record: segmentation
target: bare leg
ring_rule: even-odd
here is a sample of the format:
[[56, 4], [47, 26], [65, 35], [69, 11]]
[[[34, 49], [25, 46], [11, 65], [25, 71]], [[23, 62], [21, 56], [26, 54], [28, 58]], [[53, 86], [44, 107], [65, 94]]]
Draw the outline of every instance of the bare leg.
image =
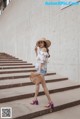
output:
[[[54, 109], [54, 106], [52, 101], [51, 100], [48, 89], [47, 88], [46, 83], [44, 77], [44, 76], [39, 77], [41, 78], [41, 83], [45, 93], [48, 99], [49, 103], [46, 107]], [[38, 105], [39, 104], [37, 98], [37, 96], [39, 92], [40, 84], [36, 84], [36, 88], [35, 92], [34, 101], [30, 104], [34, 104], [33, 105], [35, 104]]]
[[33, 102], [29, 103], [33, 105], [38, 105], [39, 104], [37, 98], [39, 91], [40, 85], [38, 84], [36, 84], [36, 88], [34, 98]]
[[47, 89], [46, 83], [44, 77], [45, 76], [41, 76], [43, 77], [42, 83], [41, 81], [42, 85], [42, 86], [47, 97], [49, 102], [48, 105], [44, 106], [48, 108], [54, 109], [54, 105], [49, 94], [48, 87]]
[[36, 87], [34, 99], [37, 100], [37, 97], [39, 92], [40, 86], [40, 84], [36, 84]]
[[[51, 100], [51, 97], [50, 97], [48, 89], [46, 85], [45, 79], [41, 82], [42, 84], [42, 86], [47, 97], [49, 102], [53, 102]], [[43, 78], [45, 77], [43, 76], [42, 76]]]

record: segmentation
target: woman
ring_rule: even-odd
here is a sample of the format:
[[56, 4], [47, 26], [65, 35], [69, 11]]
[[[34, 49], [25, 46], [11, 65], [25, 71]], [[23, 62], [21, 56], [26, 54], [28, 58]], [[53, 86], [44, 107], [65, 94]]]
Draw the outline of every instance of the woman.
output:
[[39, 92], [40, 84], [41, 83], [45, 93], [47, 97], [49, 102], [47, 106], [45, 107], [49, 108], [54, 109], [54, 106], [49, 94], [49, 92], [47, 88], [44, 76], [47, 72], [47, 66], [48, 58], [50, 57], [49, 52], [48, 46], [49, 48], [51, 44], [51, 42], [50, 41], [45, 39], [46, 38], [43, 38], [37, 42], [36, 45], [35, 50], [37, 58], [37, 62], [36, 67], [37, 73], [31, 73], [31, 77], [29, 78], [35, 79], [34, 83], [36, 84], [36, 87], [34, 99], [32, 103], [30, 104], [34, 105], [38, 105], [39, 103], [37, 99], [37, 96]]

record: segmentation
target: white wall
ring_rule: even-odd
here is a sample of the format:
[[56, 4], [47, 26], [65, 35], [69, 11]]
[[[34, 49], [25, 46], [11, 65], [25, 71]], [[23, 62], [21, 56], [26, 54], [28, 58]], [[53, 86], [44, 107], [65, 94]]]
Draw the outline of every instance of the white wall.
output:
[[63, 10], [61, 10], [60, 6], [45, 6], [44, 3], [47, 0], [12, 0], [11, 2], [0, 17], [0, 51], [8, 53], [20, 58], [21, 59], [29, 61], [27, 62], [31, 62], [35, 63], [35, 57], [34, 52], [35, 42], [42, 37], [45, 37], [51, 40], [52, 44], [51, 48], [50, 46], [50, 51], [51, 57], [49, 61], [48, 68], [48, 70], [57, 72], [58, 73], [68, 77], [73, 80], [79, 81], [80, 79], [80, 43], [79, 39], [80, 35], [80, 6], [72, 6], [67, 8]]

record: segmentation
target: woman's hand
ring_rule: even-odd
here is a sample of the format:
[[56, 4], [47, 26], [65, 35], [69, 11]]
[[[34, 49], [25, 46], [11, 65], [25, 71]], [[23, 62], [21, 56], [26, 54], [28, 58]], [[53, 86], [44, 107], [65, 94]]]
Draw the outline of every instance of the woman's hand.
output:
[[37, 46], [35, 46], [35, 52], [37, 52]]
[[37, 52], [38, 48], [37, 50], [37, 46], [35, 46], [35, 49], [34, 49], [36, 53], [36, 57], [38, 53]]

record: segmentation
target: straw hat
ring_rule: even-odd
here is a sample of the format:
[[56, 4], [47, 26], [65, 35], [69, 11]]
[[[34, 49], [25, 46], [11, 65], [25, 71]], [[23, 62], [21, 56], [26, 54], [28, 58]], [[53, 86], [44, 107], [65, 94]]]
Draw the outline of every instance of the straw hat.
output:
[[46, 42], [48, 48], [49, 46], [50, 48], [51, 42], [52, 41], [45, 39], [47, 38], [41, 38], [38, 42], [37, 40], [36, 46], [39, 46], [39, 42], [42, 41]]

